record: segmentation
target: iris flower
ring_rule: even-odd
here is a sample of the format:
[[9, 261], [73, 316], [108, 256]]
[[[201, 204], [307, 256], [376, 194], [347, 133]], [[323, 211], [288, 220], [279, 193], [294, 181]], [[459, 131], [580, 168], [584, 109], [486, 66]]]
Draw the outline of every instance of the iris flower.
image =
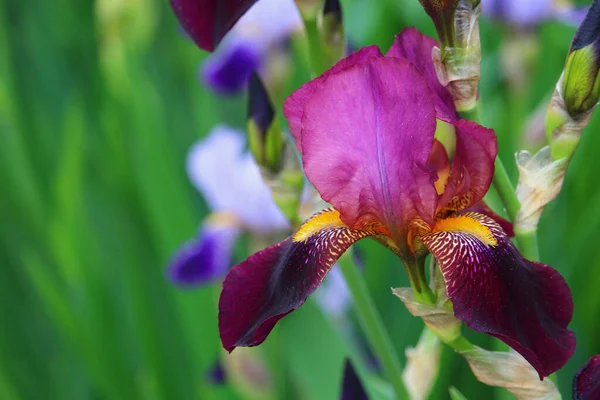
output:
[[236, 240], [243, 231], [248, 232], [257, 238], [281, 234], [290, 230], [289, 223], [273, 200], [269, 189], [262, 181], [259, 169], [250, 153], [244, 151], [245, 143], [244, 134], [226, 126], [221, 125], [214, 128], [208, 136], [193, 146], [187, 158], [187, 171], [191, 181], [206, 200], [212, 213], [204, 222], [196, 238], [185, 243], [176, 252], [170, 264], [168, 274], [172, 282], [184, 286], [195, 286], [220, 280], [228, 271], [231, 266], [232, 251]]
[[[560, 368], [574, 352], [574, 334], [566, 328], [572, 317], [572, 298], [564, 279], [550, 266], [527, 260], [519, 253], [499, 224], [488, 216], [468, 209], [478, 204], [488, 189], [492, 179], [497, 148], [494, 132], [475, 123], [459, 119], [448, 92], [437, 80], [430, 52], [437, 42], [411, 28], [401, 33], [385, 56], [374, 46], [364, 48], [342, 60], [318, 78], [304, 85], [286, 100], [284, 110], [307, 176], [325, 201], [333, 205], [309, 218], [291, 237], [253, 255], [233, 268], [225, 278], [219, 304], [219, 328], [223, 347], [230, 352], [237, 346], [254, 346], [262, 343], [279, 320], [302, 305], [321, 283], [336, 260], [356, 241], [368, 237], [374, 239], [398, 255], [419, 291], [417, 275], [427, 253], [431, 252], [439, 263], [456, 317], [464, 321], [471, 329], [498, 337], [524, 356], [542, 377]], [[455, 127], [456, 149], [451, 161], [442, 143], [434, 139], [438, 119]]]

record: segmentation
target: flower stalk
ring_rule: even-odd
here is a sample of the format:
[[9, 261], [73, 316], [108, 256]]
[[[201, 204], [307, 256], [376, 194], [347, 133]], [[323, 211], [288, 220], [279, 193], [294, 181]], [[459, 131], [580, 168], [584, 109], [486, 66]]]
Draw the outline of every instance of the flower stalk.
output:
[[353, 298], [355, 308], [360, 324], [373, 351], [380, 361], [384, 371], [391, 383], [398, 399], [407, 398], [407, 392], [402, 380], [402, 365], [397, 356], [396, 351], [388, 334], [385, 328], [380, 315], [369, 292], [365, 282], [354, 261], [350, 249], [337, 260]]

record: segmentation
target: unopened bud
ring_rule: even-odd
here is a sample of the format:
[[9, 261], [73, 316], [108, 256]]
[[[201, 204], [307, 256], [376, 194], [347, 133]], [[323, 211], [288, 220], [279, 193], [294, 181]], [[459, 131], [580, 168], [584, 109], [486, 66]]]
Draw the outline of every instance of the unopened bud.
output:
[[522, 232], [533, 231], [537, 229], [538, 223], [545, 206], [551, 201], [559, 195], [561, 189], [568, 161], [564, 158], [556, 161], [552, 159], [550, 147], [546, 146], [534, 155], [526, 151], [520, 151], [517, 155], [516, 159], [519, 170], [519, 180], [516, 191], [517, 196], [521, 204], [521, 207], [514, 221], [514, 230]]
[[452, 35], [449, 40], [447, 32], [442, 34], [438, 28], [441, 48], [435, 47], [432, 52], [432, 57], [438, 79], [443, 86], [447, 86], [458, 112], [467, 111], [474, 109], [477, 101], [477, 94], [480, 77], [481, 50], [478, 20], [481, 13], [481, 8], [479, 1], [469, 0], [459, 0], [453, 14]]
[[519, 400], [557, 400], [562, 399], [554, 383], [550, 379], [540, 380], [537, 372], [522, 356], [511, 349], [509, 352], [499, 352], [487, 351], [474, 345], [474, 349], [460, 352], [469, 364], [473, 373], [479, 381], [490, 386], [501, 387], [505, 388], [513, 394]]
[[433, 21], [437, 31], [439, 39], [443, 47], [449, 46], [453, 46], [454, 38], [454, 19], [459, 0], [419, 0], [424, 9]]
[[461, 321], [457, 319], [454, 315], [451, 304], [447, 298], [438, 298], [438, 302], [434, 305], [421, 303], [415, 297], [413, 290], [410, 288], [396, 288], [391, 290], [404, 304], [410, 313], [414, 316], [422, 318], [427, 327], [446, 343], [452, 343], [461, 336], [460, 328], [461, 326]]
[[567, 109], [571, 117], [575, 118], [593, 109], [598, 102], [600, 94], [600, 81], [599, 77], [600, 63], [600, 4], [595, 0], [574, 37], [565, 66], [562, 84], [562, 91]]
[[343, 24], [342, 8], [340, 0], [326, 0], [323, 11], [323, 17], [321, 27], [321, 34], [324, 51], [328, 66], [332, 66], [346, 55], [346, 43]]
[[260, 168], [263, 181], [269, 186], [274, 200], [288, 219], [293, 222], [298, 220], [298, 214], [304, 181], [304, 177], [300, 163], [290, 144], [286, 141], [266, 90], [257, 74], [253, 74], [250, 83], [248, 114], [248, 132], [250, 149]]
[[407, 363], [402, 375], [402, 379], [408, 392], [412, 400], [422, 400], [428, 397], [435, 383], [439, 370], [439, 366], [441, 351], [439, 338], [429, 329], [425, 328], [422, 333], [416, 347], [406, 349]]
[[277, 173], [280, 170], [282, 162], [284, 140], [280, 125], [276, 117], [272, 103], [262, 82], [257, 74], [253, 73], [249, 85], [248, 120], [248, 127], [249, 143], [250, 149], [258, 165], [273, 173]]

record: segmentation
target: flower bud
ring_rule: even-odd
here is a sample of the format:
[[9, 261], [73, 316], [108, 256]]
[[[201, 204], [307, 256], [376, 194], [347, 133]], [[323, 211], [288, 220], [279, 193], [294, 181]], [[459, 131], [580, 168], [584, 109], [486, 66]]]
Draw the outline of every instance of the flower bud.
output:
[[537, 399], [556, 400], [562, 399], [554, 383], [550, 379], [540, 380], [537, 372], [522, 356], [511, 349], [509, 352], [498, 352], [488, 351], [475, 346], [472, 350], [461, 351], [460, 354], [466, 359], [470, 366], [473, 373], [480, 382], [491, 386], [502, 387], [513, 393], [518, 400], [533, 400]]
[[567, 165], [567, 162], [565, 158], [555, 161], [552, 159], [550, 147], [546, 146], [534, 155], [526, 151], [520, 151], [517, 155], [516, 159], [519, 172], [519, 180], [516, 191], [516, 194], [521, 204], [521, 207], [514, 221], [514, 229], [521, 232], [535, 231], [543, 210], [548, 203], [558, 196], [561, 190]]
[[287, 218], [291, 221], [297, 221], [302, 190], [304, 183], [304, 176], [299, 161], [290, 144], [286, 141], [266, 90], [257, 74], [253, 74], [250, 83], [248, 113], [248, 132], [250, 149], [260, 168], [263, 180], [269, 187], [275, 201]]
[[323, 47], [328, 66], [332, 66], [346, 55], [346, 42], [344, 32], [342, 10], [340, 0], [326, 0], [324, 5], [321, 32]]
[[432, 333], [429, 329], [425, 328], [422, 333], [416, 348], [406, 348], [406, 354], [407, 360], [405, 368], [402, 375], [402, 379], [409, 394], [411, 399], [416, 400], [424, 400], [428, 397], [432, 389], [439, 371], [439, 366], [441, 351], [439, 338]]
[[571, 117], [575, 118], [593, 109], [598, 102], [600, 95], [600, 81], [599, 77], [600, 63], [600, 4], [595, 0], [574, 37], [566, 62], [562, 84], [562, 91], [568, 112]]
[[429, 329], [437, 335], [440, 339], [446, 343], [451, 343], [461, 336], [460, 329], [461, 325], [461, 321], [457, 319], [454, 315], [451, 304], [448, 299], [444, 297], [438, 298], [438, 302], [434, 305], [421, 303], [415, 297], [413, 290], [410, 288], [396, 288], [392, 290], [393, 294], [400, 298], [410, 313], [414, 316], [421, 317]]
[[250, 78], [249, 89], [248, 114], [248, 127], [249, 143], [250, 149], [258, 165], [274, 173], [278, 172], [281, 166], [284, 140], [278, 119], [276, 117], [274, 109], [266, 90], [259, 76], [254, 72]]
[[439, 39], [443, 47], [449, 46], [453, 46], [454, 30], [454, 19], [459, 0], [419, 0], [424, 9], [433, 21], [437, 31]]
[[[481, 13], [481, 7], [478, 0], [460, 0], [454, 3], [451, 21], [446, 21], [446, 14], [439, 14], [445, 17], [442, 31], [436, 22], [441, 48], [435, 47], [432, 52], [432, 57], [438, 78], [442, 85], [447, 86], [458, 112], [474, 110], [477, 100], [477, 93], [480, 76], [481, 48], [480, 43], [478, 20]], [[436, 19], [432, 17], [435, 23]]]

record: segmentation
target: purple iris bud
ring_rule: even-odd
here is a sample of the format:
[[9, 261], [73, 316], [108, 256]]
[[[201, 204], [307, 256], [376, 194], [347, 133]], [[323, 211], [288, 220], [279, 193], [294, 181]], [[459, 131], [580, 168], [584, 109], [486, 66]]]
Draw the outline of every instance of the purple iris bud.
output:
[[566, 24], [579, 25], [585, 16], [585, 10], [580, 10], [574, 7], [566, 5], [558, 5], [552, 0], [486, 0], [481, 7], [484, 14], [493, 19], [500, 20], [521, 27], [531, 27], [547, 20], [558, 20]]
[[272, 49], [276, 47], [295, 31], [301, 29], [302, 21], [295, 4], [293, 0], [260, 0], [243, 15], [226, 36], [216, 52], [206, 59], [201, 68], [201, 76], [204, 83], [215, 92], [221, 94], [234, 94], [246, 87], [253, 71], [262, 69]]
[[347, 359], [345, 365], [342, 387], [341, 393], [340, 400], [368, 400], [369, 398], [361, 382], [352, 365], [351, 361]]
[[231, 262], [232, 247], [239, 233], [236, 227], [207, 222], [202, 228], [197, 238], [192, 239], [178, 249], [168, 271], [169, 279], [177, 285], [186, 286], [193, 286], [212, 283], [219, 280], [228, 272]]

